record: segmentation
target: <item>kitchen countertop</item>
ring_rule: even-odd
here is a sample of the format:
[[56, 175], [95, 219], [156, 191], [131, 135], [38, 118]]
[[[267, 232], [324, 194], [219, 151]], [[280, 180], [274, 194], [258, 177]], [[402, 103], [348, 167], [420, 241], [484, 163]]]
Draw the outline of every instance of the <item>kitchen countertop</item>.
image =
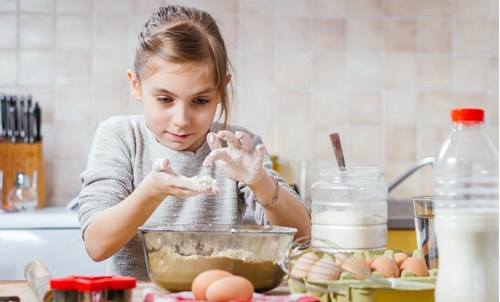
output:
[[[0, 297], [4, 297], [15, 296], [19, 297], [21, 302], [40, 302], [35, 295], [31, 289], [26, 281], [0, 281]], [[152, 288], [157, 291], [162, 292], [164, 291], [160, 289], [152, 282], [138, 281], [136, 288], [132, 292], [132, 302], [143, 302], [142, 294], [143, 290], [147, 288]], [[266, 293], [270, 295], [286, 295], [290, 294], [288, 285], [285, 280], [280, 286]], [[0, 300], [1, 301], [9, 301], [7, 300]]]

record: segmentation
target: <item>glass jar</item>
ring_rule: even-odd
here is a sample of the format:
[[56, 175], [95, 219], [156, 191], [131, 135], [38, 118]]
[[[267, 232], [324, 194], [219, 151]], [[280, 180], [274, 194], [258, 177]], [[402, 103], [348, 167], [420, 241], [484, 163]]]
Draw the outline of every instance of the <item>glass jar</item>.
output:
[[312, 244], [316, 247], [333, 251], [339, 248], [346, 251], [373, 250], [385, 249], [387, 245], [387, 205], [388, 187], [382, 180], [382, 171], [376, 167], [352, 167], [343, 169], [324, 167], [319, 170], [319, 180], [311, 186]]

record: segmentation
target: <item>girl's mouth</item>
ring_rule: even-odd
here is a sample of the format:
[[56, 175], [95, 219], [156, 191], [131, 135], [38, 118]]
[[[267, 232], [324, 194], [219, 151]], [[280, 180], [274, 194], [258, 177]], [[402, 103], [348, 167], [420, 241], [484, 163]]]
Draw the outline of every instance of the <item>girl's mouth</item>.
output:
[[179, 140], [183, 140], [190, 136], [190, 134], [186, 134], [182, 135], [176, 134], [169, 132], [168, 132], [172, 137]]

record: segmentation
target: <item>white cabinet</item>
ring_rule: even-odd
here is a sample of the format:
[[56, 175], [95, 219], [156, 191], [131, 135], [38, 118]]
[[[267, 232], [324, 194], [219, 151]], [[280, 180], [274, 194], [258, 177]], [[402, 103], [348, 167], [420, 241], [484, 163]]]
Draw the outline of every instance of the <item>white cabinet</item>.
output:
[[30, 212], [4, 213], [0, 214], [0, 280], [24, 280], [24, 265], [33, 260], [40, 260], [46, 265], [53, 277], [57, 278], [72, 275], [104, 275], [106, 271], [106, 261], [97, 263], [90, 259], [85, 250], [78, 221], [76, 212], [67, 210], [63, 208], [47, 208]]

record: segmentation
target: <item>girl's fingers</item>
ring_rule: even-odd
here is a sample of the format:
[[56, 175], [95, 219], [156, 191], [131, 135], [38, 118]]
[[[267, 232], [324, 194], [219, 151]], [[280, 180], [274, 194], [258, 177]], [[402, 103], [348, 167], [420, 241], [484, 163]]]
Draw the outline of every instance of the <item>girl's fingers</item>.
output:
[[233, 159], [228, 155], [227, 149], [214, 149], [216, 150], [212, 150], [210, 154], [206, 157], [203, 163], [203, 167], [208, 167], [212, 166], [215, 162], [219, 160], [227, 162], [229, 162]]
[[235, 134], [229, 131], [223, 130], [222, 130], [217, 133], [217, 135], [218, 137], [225, 140], [227, 143], [229, 148], [232, 149], [237, 149], [237, 150], [241, 149], [241, 144], [239, 140], [235, 135]]
[[219, 139], [215, 133], [211, 132], [207, 134], [207, 141], [209, 146], [212, 150], [217, 149], [218, 149], [222, 148], [221, 144], [219, 140]]
[[158, 172], [166, 172], [170, 174], [176, 173], [171, 169], [169, 158], [158, 158], [153, 165], [153, 171]]
[[242, 148], [244, 152], [252, 153], [253, 149], [252, 142], [250, 138], [247, 134], [243, 132], [238, 131], [234, 133], [237, 139], [238, 138], [240, 142]]

